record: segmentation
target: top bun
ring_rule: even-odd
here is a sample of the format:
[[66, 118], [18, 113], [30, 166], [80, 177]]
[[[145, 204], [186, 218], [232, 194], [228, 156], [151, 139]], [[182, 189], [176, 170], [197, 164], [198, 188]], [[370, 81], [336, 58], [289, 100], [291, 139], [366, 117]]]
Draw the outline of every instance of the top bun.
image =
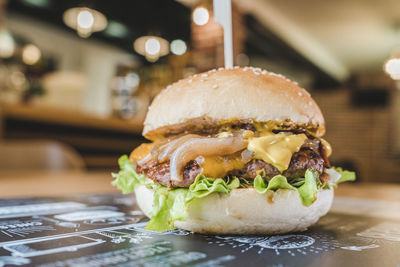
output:
[[303, 128], [311, 128], [314, 135], [319, 136], [323, 135], [325, 131], [325, 124], [323, 116], [319, 108], [308, 92], [283, 76], [257, 68], [247, 67], [241, 68], [235, 67], [231, 69], [219, 69], [196, 75], [181, 80], [169, 86], [158, 94], [149, 108], [144, 124], [143, 134], [147, 139], [153, 140], [171, 133], [178, 133], [187, 129], [196, 128], [206, 125], [215, 126], [222, 123], [239, 121], [248, 122], [271, 122], [279, 124], [286, 123], [291, 123]]

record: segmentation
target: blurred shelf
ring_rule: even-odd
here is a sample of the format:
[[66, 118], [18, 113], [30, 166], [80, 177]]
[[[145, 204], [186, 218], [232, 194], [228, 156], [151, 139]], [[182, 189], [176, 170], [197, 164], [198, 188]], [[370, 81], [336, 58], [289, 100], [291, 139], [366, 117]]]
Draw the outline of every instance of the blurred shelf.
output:
[[[101, 151], [106, 150], [110, 152], [117, 152], [124, 151], [128, 145], [135, 146], [139, 144], [133, 143], [122, 137], [118, 138], [118, 134], [115, 136], [97, 136], [93, 134], [74, 134], [71, 132], [67, 131], [62, 135], [57, 135], [53, 133], [49, 132], [35, 131], [31, 130], [29, 134], [29, 139], [57, 139], [57, 141], [74, 146], [74, 147], [78, 147], [82, 150]], [[26, 139], [27, 135], [26, 130], [11, 130], [11, 129], [7, 131], [7, 136], [11, 136], [15, 139]]]
[[118, 172], [118, 168], [116, 164], [118, 159], [118, 157], [112, 156], [106, 156], [88, 155], [84, 157], [84, 161], [87, 166], [91, 166], [92, 169], [98, 169], [109, 170], [114, 172]]
[[15, 105], [2, 103], [0, 106], [0, 115], [5, 119], [9, 118], [27, 120], [68, 126], [81, 127], [113, 131], [137, 134], [141, 134], [143, 127], [143, 120], [124, 120], [116, 118], [98, 116], [76, 111], [56, 108], [30, 105]]
[[107, 118], [83, 113], [79, 112], [48, 107], [31, 106], [3, 104], [0, 103], [0, 139], [6, 140], [55, 140], [63, 143], [73, 148], [82, 156], [88, 170], [117, 170], [117, 161], [120, 156], [124, 154], [128, 154], [136, 147], [145, 141], [141, 134], [142, 128], [142, 121], [137, 120], [127, 121], [116, 118]]

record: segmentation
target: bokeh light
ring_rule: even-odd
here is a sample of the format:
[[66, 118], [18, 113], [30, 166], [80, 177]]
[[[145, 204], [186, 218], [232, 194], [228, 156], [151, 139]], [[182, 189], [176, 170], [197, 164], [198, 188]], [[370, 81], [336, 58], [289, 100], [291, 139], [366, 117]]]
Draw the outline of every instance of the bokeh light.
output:
[[9, 32], [5, 30], [1, 30], [0, 33], [0, 57], [3, 58], [7, 58], [11, 57], [14, 53], [15, 47], [15, 43], [13, 38], [9, 33]]
[[209, 13], [207, 9], [203, 7], [197, 7], [193, 12], [193, 19], [194, 23], [200, 26], [207, 24], [207, 23], [209, 20]]
[[79, 27], [86, 29], [88, 29], [92, 27], [94, 23], [94, 17], [92, 13], [87, 10], [83, 10], [79, 12], [77, 18], [77, 23]]
[[400, 80], [400, 58], [392, 58], [387, 61], [385, 65], [385, 71], [390, 75], [392, 79], [396, 80]]
[[173, 40], [170, 45], [170, 49], [173, 54], [178, 55], [182, 55], [186, 52], [187, 48], [186, 44], [183, 40], [177, 39], [178, 40]]
[[22, 51], [22, 59], [25, 64], [29, 65], [33, 65], [37, 63], [41, 57], [41, 53], [40, 49], [36, 46], [32, 44], [25, 45]]
[[152, 55], [158, 55], [160, 52], [161, 47], [160, 43], [157, 39], [153, 38], [150, 38], [146, 41], [145, 46], [145, 50], [147, 54]]

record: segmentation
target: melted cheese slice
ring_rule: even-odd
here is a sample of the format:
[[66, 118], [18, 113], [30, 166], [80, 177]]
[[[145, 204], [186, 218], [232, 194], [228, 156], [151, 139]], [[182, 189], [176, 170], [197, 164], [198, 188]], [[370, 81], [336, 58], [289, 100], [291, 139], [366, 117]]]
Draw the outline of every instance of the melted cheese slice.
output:
[[[307, 137], [305, 134], [299, 134], [295, 135], [286, 133], [280, 133], [276, 134], [269, 132], [262, 132], [260, 137], [254, 137], [253, 132], [252, 134], [244, 135], [248, 142], [248, 149], [254, 152], [254, 158], [263, 160], [268, 163], [274, 165], [281, 173], [288, 168], [293, 153], [298, 152], [303, 144]], [[202, 174], [208, 177], [218, 178], [223, 177], [233, 170], [239, 170], [243, 168], [247, 162], [243, 162], [240, 153], [235, 155], [225, 156], [212, 156], [206, 157], [199, 163], [203, 170]], [[131, 160], [138, 161], [146, 157], [150, 152], [155, 143], [144, 143], [135, 149], [130, 156]], [[332, 150], [331, 145], [325, 140], [320, 138], [321, 142], [326, 152], [327, 156], [331, 156]], [[229, 136], [230, 132], [222, 132], [219, 137]]]
[[146, 157], [150, 152], [155, 143], [143, 143], [134, 150], [132, 152], [130, 155], [130, 160], [133, 161], [138, 161]]
[[242, 161], [240, 154], [235, 156], [216, 156], [204, 157], [204, 161], [199, 164], [203, 168], [202, 174], [207, 177], [218, 178], [222, 178], [227, 175], [230, 171], [235, 170], [239, 170], [243, 168], [246, 162]]
[[323, 146], [327, 156], [328, 158], [332, 153], [332, 148], [330, 144], [324, 139], [320, 138], [319, 140], [321, 141], [322, 146]]
[[285, 133], [280, 133], [276, 134], [272, 133], [265, 133], [260, 137], [250, 138], [248, 144], [248, 149], [254, 152], [254, 158], [262, 160], [274, 166], [281, 172], [282, 172], [288, 168], [290, 163], [291, 158], [294, 153], [299, 151], [304, 142], [307, 138], [306, 134], [288, 135]]

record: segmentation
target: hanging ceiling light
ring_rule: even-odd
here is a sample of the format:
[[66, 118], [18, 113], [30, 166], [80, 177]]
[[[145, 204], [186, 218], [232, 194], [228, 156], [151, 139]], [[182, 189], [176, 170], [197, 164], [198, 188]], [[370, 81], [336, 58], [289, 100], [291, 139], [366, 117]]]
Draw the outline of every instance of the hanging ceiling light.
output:
[[77, 31], [78, 35], [84, 38], [89, 37], [92, 33], [104, 30], [107, 26], [107, 18], [101, 12], [85, 7], [78, 7], [76, 8], [72, 8], [65, 11], [63, 15], [63, 20], [66, 25], [71, 28]]
[[32, 44], [27, 44], [29, 45], [24, 46], [22, 50], [22, 59], [25, 64], [29, 65], [33, 65], [37, 63], [39, 61], [41, 57], [41, 53], [40, 49], [36, 46]]
[[395, 80], [400, 80], [400, 58], [390, 58], [385, 64], [385, 72], [390, 75], [391, 78]]
[[154, 36], [143, 36], [135, 40], [134, 45], [134, 50], [139, 54], [145, 56], [148, 61], [153, 62], [158, 61], [159, 57], [167, 55], [169, 52], [169, 42], [166, 40], [160, 37]]
[[178, 39], [171, 41], [170, 48], [171, 52], [176, 55], [182, 55], [186, 52], [187, 48], [186, 43], [182, 40]]
[[15, 49], [15, 43], [14, 39], [8, 31], [4, 29], [1, 29], [0, 32], [0, 57], [3, 58], [8, 58], [12, 56], [13, 56]]
[[392, 49], [389, 59], [384, 63], [384, 71], [394, 80], [400, 80], [400, 47], [396, 47]]
[[209, 20], [209, 14], [208, 10], [204, 7], [198, 7], [196, 8], [195, 8], [192, 15], [193, 21], [196, 24], [200, 26], [206, 25]]

